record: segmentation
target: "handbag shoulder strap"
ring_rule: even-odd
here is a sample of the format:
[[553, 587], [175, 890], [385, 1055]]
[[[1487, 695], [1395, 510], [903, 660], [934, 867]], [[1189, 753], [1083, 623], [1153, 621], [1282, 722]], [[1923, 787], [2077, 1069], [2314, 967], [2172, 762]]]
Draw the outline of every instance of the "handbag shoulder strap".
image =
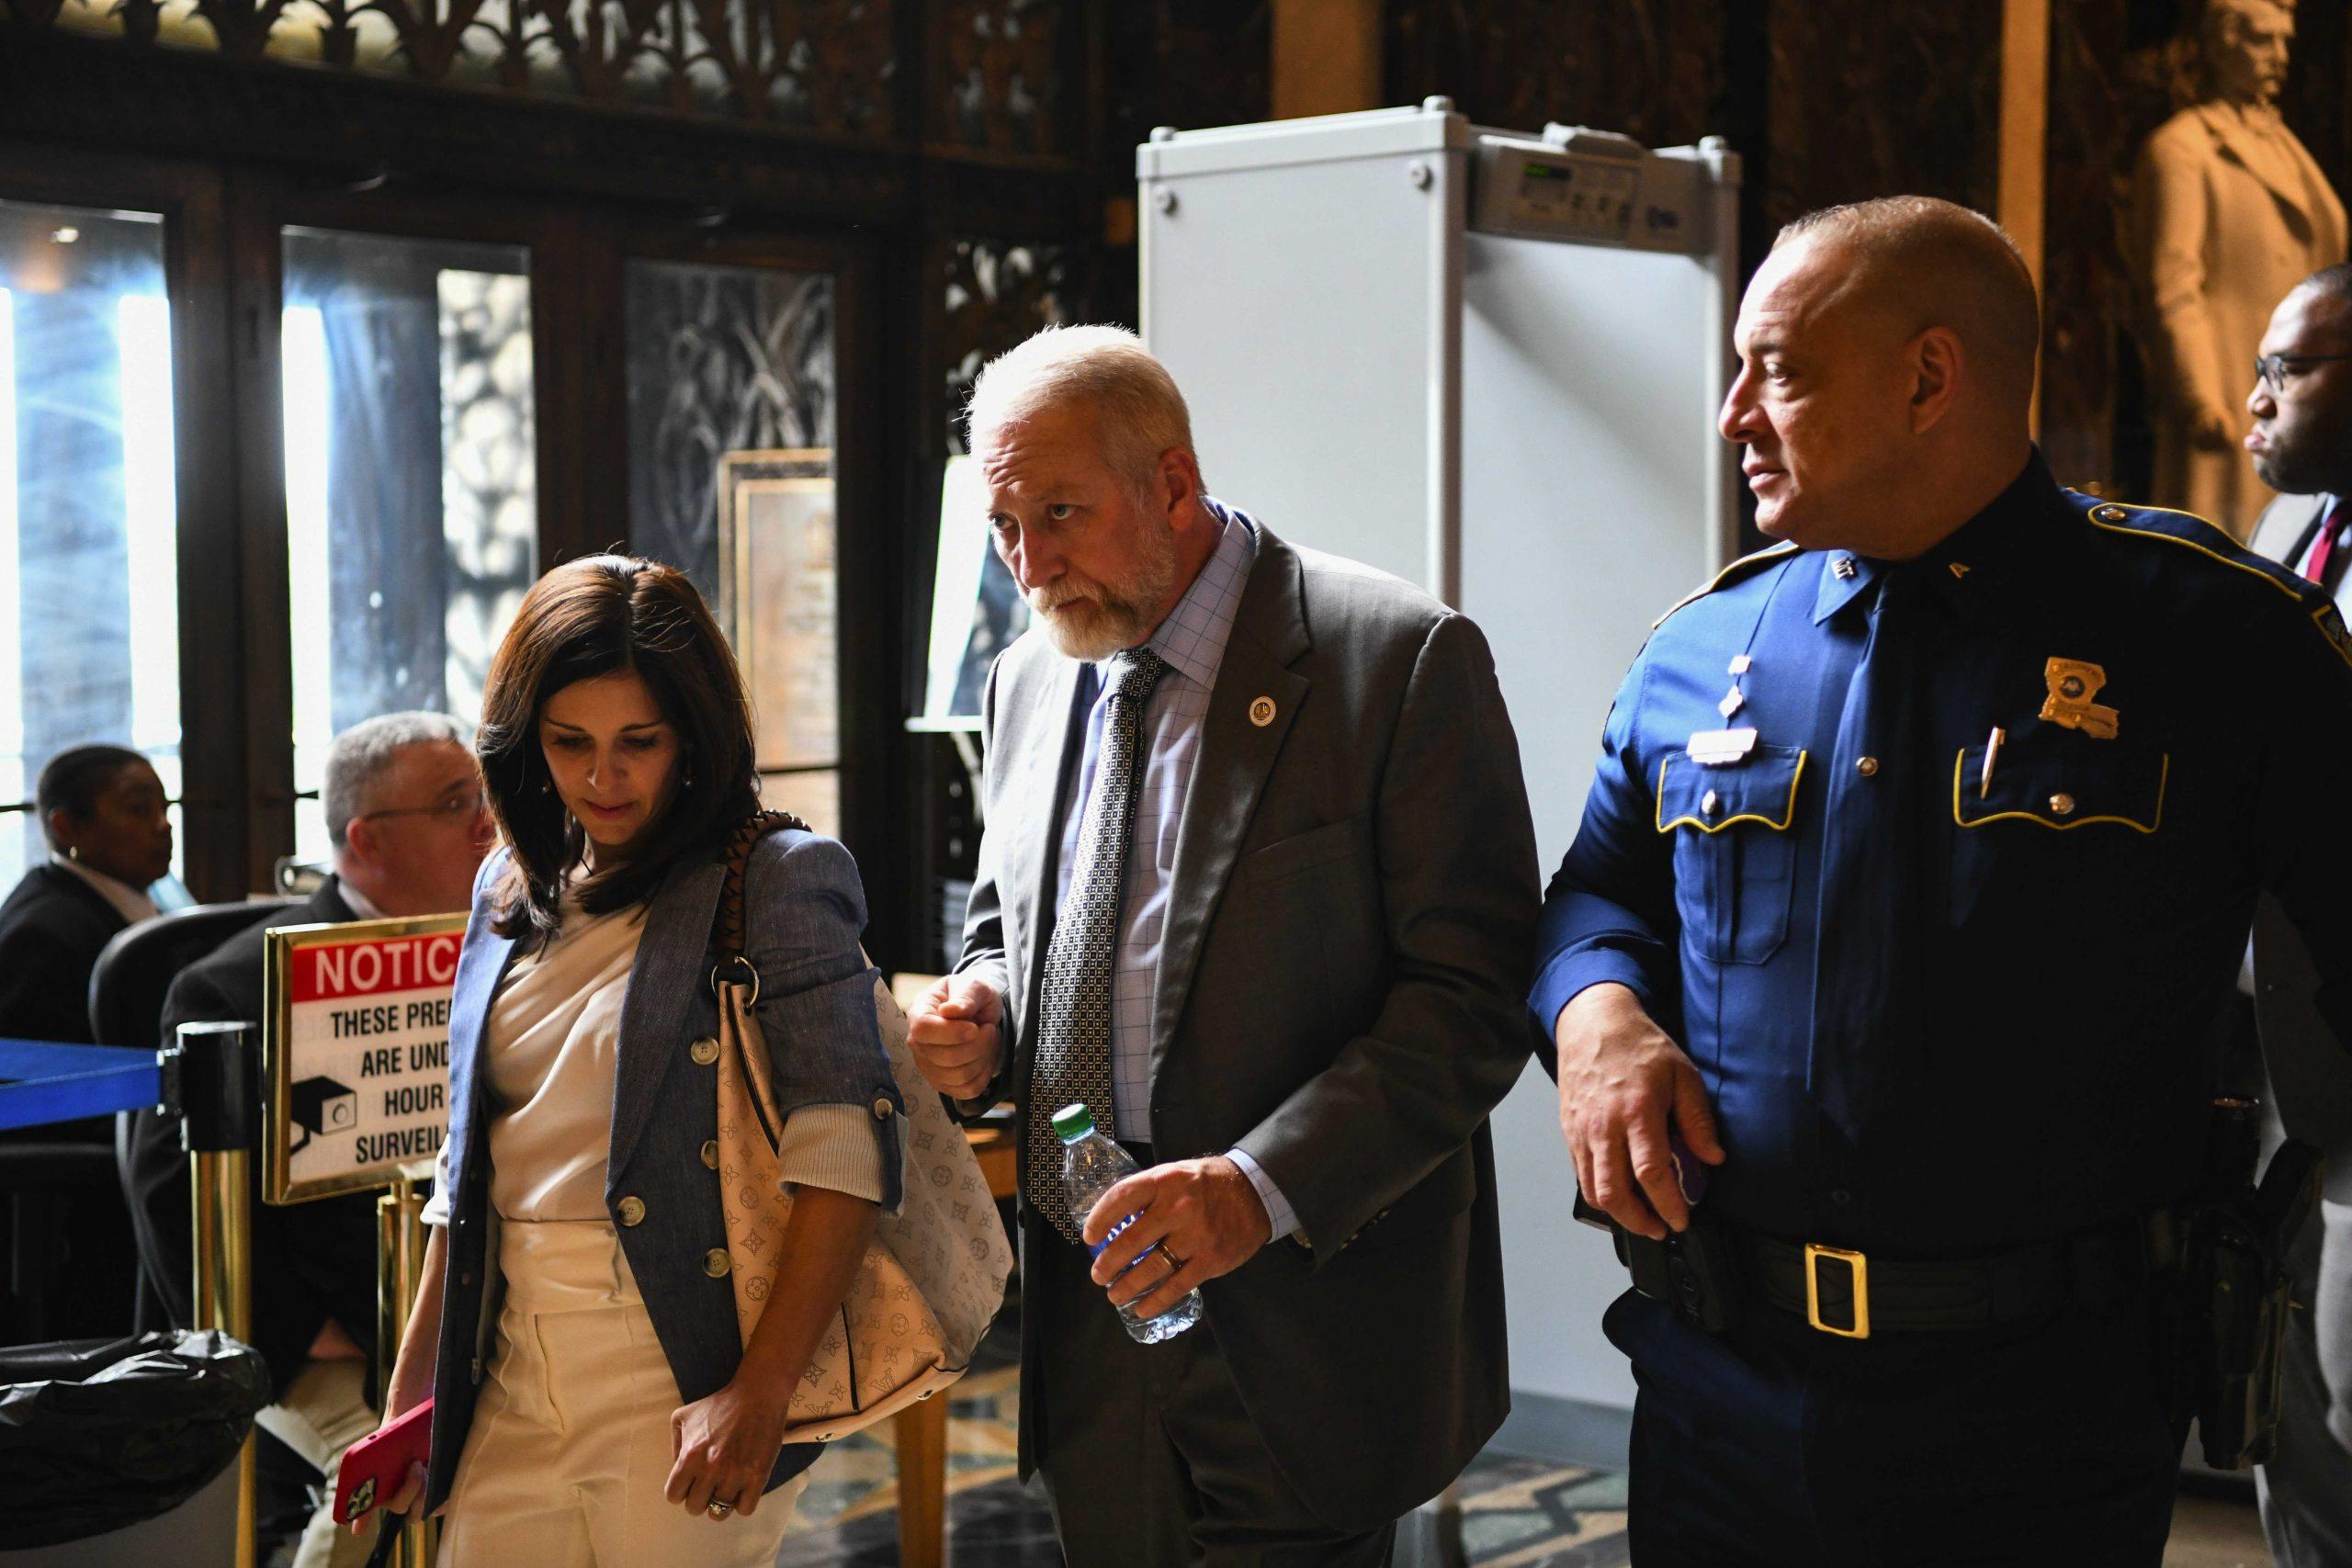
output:
[[719, 901], [714, 934], [714, 949], [722, 965], [745, 953], [744, 886], [749, 859], [756, 843], [771, 832], [787, 830], [811, 831], [807, 822], [797, 815], [784, 810], [763, 810], [749, 817], [729, 835], [722, 858], [727, 870]]

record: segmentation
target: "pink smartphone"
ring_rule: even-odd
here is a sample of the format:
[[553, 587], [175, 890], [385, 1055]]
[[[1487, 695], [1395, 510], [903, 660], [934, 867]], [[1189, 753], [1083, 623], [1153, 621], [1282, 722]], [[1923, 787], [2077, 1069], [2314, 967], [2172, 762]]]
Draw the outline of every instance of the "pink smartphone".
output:
[[350, 1525], [399, 1492], [413, 1463], [425, 1463], [429, 1454], [433, 1401], [429, 1398], [406, 1412], [390, 1425], [347, 1448], [338, 1469], [334, 1517], [343, 1524]]

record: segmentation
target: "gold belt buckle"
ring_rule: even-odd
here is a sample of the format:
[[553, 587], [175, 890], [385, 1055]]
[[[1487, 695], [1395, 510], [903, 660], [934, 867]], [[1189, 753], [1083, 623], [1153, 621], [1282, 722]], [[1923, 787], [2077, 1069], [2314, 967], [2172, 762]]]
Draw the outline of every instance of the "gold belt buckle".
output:
[[[1804, 1248], [1807, 1322], [1812, 1328], [1838, 1337], [1857, 1339], [1869, 1338], [1870, 1329], [1867, 1258], [1862, 1252], [1807, 1243]], [[1825, 1321], [1821, 1315], [1817, 1267], [1821, 1258], [1843, 1262], [1850, 1271], [1852, 1297], [1852, 1327], [1839, 1327]]]

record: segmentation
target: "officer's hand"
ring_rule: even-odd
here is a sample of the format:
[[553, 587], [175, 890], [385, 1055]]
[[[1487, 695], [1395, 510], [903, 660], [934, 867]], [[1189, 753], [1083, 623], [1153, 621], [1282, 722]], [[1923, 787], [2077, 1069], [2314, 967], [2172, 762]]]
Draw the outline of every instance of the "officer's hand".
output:
[[[1175, 1305], [1203, 1280], [1220, 1277], [1240, 1267], [1271, 1240], [1271, 1219], [1253, 1184], [1234, 1159], [1218, 1156], [1169, 1162], [1124, 1179], [1102, 1194], [1088, 1215], [1081, 1233], [1089, 1246], [1103, 1244], [1122, 1219], [1134, 1214], [1134, 1223], [1107, 1243], [1092, 1261], [1091, 1275], [1114, 1305], [1131, 1305], [1139, 1317], [1153, 1318]], [[1159, 1257], [1145, 1257], [1157, 1247]]]
[[1693, 1155], [1713, 1166], [1724, 1160], [1702, 1077], [1687, 1055], [1646, 1015], [1634, 993], [1621, 984], [1604, 983], [1583, 989], [1563, 1010], [1555, 1027], [1562, 1127], [1573, 1157], [1578, 1186], [1589, 1201], [1628, 1230], [1656, 1239], [1688, 1226], [1690, 1213], [1677, 1177], [1668, 1140], [1669, 1123]]
[[999, 1066], [1001, 1003], [994, 987], [968, 976], [946, 976], [927, 989], [910, 1011], [910, 1044], [921, 1071], [936, 1090], [953, 1099], [969, 1100], [984, 1094]]

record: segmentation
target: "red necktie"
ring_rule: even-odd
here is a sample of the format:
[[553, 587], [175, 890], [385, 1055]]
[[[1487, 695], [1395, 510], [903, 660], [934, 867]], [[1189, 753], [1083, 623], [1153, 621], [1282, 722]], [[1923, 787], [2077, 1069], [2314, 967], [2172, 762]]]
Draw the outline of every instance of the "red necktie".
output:
[[2339, 502], [2333, 506], [2322, 525], [2303, 568], [2303, 574], [2312, 581], [2332, 590], [2335, 579], [2341, 573], [2330, 571], [2331, 563], [2343, 547], [2343, 505]]

